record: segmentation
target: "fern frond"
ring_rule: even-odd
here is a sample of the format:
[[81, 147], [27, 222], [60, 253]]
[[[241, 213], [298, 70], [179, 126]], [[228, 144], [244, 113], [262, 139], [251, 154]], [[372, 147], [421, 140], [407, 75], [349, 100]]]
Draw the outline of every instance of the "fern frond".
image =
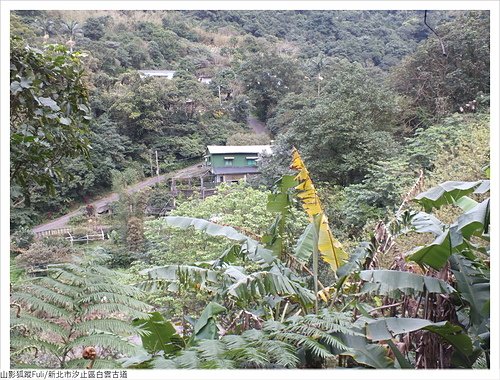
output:
[[181, 354], [175, 359], [175, 363], [178, 368], [190, 369], [194, 369], [199, 368], [200, 364], [200, 360], [198, 356], [196, 351], [192, 350], [185, 350], [181, 352]]
[[137, 288], [132, 286], [112, 284], [104, 283], [105, 284], [99, 283], [89, 284], [86, 289], [89, 293], [106, 292], [110, 292], [126, 296], [134, 297], [138, 297], [142, 294], [141, 290]]
[[233, 349], [237, 349], [244, 348], [248, 343], [249, 342], [240, 335], [226, 335], [221, 339], [228, 349], [232, 350]]
[[93, 266], [91, 271], [86, 267], [70, 263], [63, 263], [65, 264], [50, 265], [48, 270], [56, 279], [70, 285], [82, 287], [86, 287], [98, 283], [107, 283], [112, 284], [117, 282], [117, 273], [105, 268], [97, 266]]
[[73, 326], [74, 331], [81, 334], [91, 334], [94, 332], [100, 332], [105, 331], [110, 332], [115, 334], [126, 335], [134, 335], [138, 334], [141, 330], [130, 323], [117, 319], [109, 319], [95, 319], [81, 322]]
[[311, 338], [305, 338], [300, 342], [305, 348], [310, 350], [314, 355], [322, 358], [325, 359], [333, 356], [327, 348], [323, 345], [317, 341]]
[[225, 345], [219, 340], [202, 340], [197, 348], [200, 353], [200, 357], [205, 360], [216, 360], [218, 356], [223, 354], [226, 349]]
[[216, 358], [216, 359], [208, 361], [202, 362], [200, 369], [234, 369], [235, 365], [234, 361], [227, 359], [220, 358]]
[[41, 339], [37, 339], [28, 337], [18, 336], [11, 336], [10, 344], [13, 349], [18, 353], [30, 348], [36, 347], [38, 350], [42, 350], [47, 353], [59, 358], [62, 350], [62, 346], [57, 345], [59, 344], [49, 342]]
[[263, 366], [269, 363], [269, 358], [266, 352], [259, 348], [253, 347], [251, 342], [248, 342], [247, 346], [240, 348], [236, 349], [228, 350], [225, 355], [228, 359], [233, 361], [236, 363], [248, 362], [252, 363], [257, 366]]
[[132, 316], [139, 318], [148, 318], [149, 314], [119, 303], [102, 303], [98, 304], [89, 305], [84, 311], [84, 316], [90, 315], [94, 313], [99, 313], [104, 315], [108, 315], [112, 313], [117, 313], [124, 314]]
[[46, 277], [41, 277], [37, 278], [36, 282], [40, 285], [58, 292], [74, 299], [79, 292], [80, 292], [80, 288], [66, 284], [62, 282], [56, 280], [48, 276], [44, 276]]
[[74, 299], [68, 296], [42, 286], [32, 284], [27, 286], [25, 290], [28, 291], [32, 294], [36, 294], [38, 298], [43, 299], [52, 304], [61, 307], [65, 308], [67, 310], [73, 310], [75, 303]]
[[146, 310], [150, 308], [149, 305], [141, 301], [136, 300], [133, 298], [126, 295], [118, 294], [112, 292], [106, 291], [100, 291], [102, 292], [91, 293], [77, 300], [77, 302], [81, 304], [96, 303], [113, 303], [125, 305], [135, 309], [142, 310]]
[[[165, 358], [161, 356], [157, 356], [152, 360], [151, 364], [153, 368], [158, 369], [170, 369], [183, 368], [185, 367], [180, 367], [178, 363], [174, 360], [170, 359], [165, 359]], [[191, 367], [194, 368], [196, 367]]]
[[262, 339], [264, 339], [265, 332], [263, 330], [251, 329], [243, 332], [241, 335], [246, 341], [258, 341]]
[[69, 331], [57, 324], [50, 321], [34, 317], [28, 314], [21, 314], [18, 318], [11, 314], [10, 323], [11, 329], [16, 329], [22, 326], [36, 333], [41, 332], [49, 333], [58, 337], [61, 342], [63, 338], [69, 336]]
[[[122, 367], [116, 360], [108, 359], [96, 359], [93, 366], [93, 369], [117, 369]], [[88, 364], [89, 364], [89, 360], [81, 359], [73, 359], [65, 362], [65, 368], [72, 369], [85, 369]]]
[[56, 280], [73, 287], [81, 288], [81, 286], [89, 285], [93, 282], [85, 280], [85, 274], [82, 270], [80, 273], [73, 273], [72, 271], [66, 270], [66, 268], [62, 266], [53, 267], [49, 265], [48, 271]]
[[21, 292], [15, 292], [11, 297], [12, 301], [19, 302], [26, 304], [30, 309], [44, 312], [48, 314], [53, 317], [58, 317], [68, 319], [71, 314], [64, 309], [60, 307], [56, 306], [37, 297], [27, 293]]
[[281, 366], [288, 368], [296, 367], [299, 363], [299, 358], [297, 357], [295, 347], [285, 342], [277, 340], [265, 339], [267, 340], [262, 341], [261, 344], [262, 349], [268, 354], [270, 363], [275, 363]]
[[66, 345], [65, 349], [72, 349], [78, 347], [95, 346], [102, 347], [110, 349], [119, 352], [127, 354], [132, 354], [137, 350], [136, 346], [116, 335], [112, 334], [104, 333], [99, 334], [93, 334], [79, 337], [73, 340], [73, 341]]

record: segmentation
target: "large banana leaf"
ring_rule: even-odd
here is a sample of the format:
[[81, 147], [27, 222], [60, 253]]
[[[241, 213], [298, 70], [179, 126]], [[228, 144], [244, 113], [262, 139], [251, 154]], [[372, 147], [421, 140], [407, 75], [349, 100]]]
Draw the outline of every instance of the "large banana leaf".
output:
[[460, 216], [457, 221], [457, 228], [462, 234], [463, 238], [468, 238], [473, 235], [480, 236], [484, 233], [488, 233], [489, 227], [489, 203], [490, 205], [489, 198], [476, 205], [472, 208]]
[[400, 291], [405, 294], [414, 294], [426, 290], [430, 293], [449, 294], [456, 291], [455, 289], [444, 281], [433, 277], [419, 275], [414, 273], [391, 270], [365, 270], [360, 272], [361, 279], [376, 286], [366, 288], [370, 291], [374, 291], [378, 294], [385, 295], [395, 291]]
[[372, 244], [367, 242], [362, 242], [355, 250], [350, 256], [348, 261], [337, 270], [337, 277], [340, 278], [347, 276], [351, 274], [355, 271], [361, 268], [367, 257], [373, 254], [374, 248]]
[[454, 204], [459, 207], [464, 211], [467, 212], [478, 204], [479, 203], [472, 199], [467, 196], [462, 196], [464, 197], [459, 198]]
[[288, 208], [291, 204], [289, 189], [297, 186], [298, 184], [293, 175], [284, 175], [275, 183], [274, 187], [276, 191], [268, 196], [267, 210], [271, 212], [282, 212]]
[[144, 349], [150, 353], [155, 354], [162, 350], [166, 354], [170, 354], [181, 350], [184, 345], [182, 338], [176, 333], [176, 330], [172, 323], [164, 319], [164, 317], [158, 312], [149, 313], [149, 318], [137, 318], [132, 321], [132, 325], [139, 327], [141, 330], [140, 335]]
[[419, 330], [426, 330], [437, 334], [454, 347], [459, 355], [461, 362], [468, 366], [470, 366], [477, 356], [476, 351], [469, 336], [465, 334], [461, 327], [454, 325], [447, 321], [439, 322], [433, 322], [428, 320], [415, 318], [401, 318], [392, 317], [388, 318], [382, 318], [366, 323], [366, 334], [367, 338], [376, 341], [392, 339], [400, 334], [404, 334]]
[[438, 219], [434, 216], [430, 214], [423, 212], [419, 212], [412, 218], [411, 223], [415, 231], [419, 233], [431, 233], [436, 237], [441, 235], [445, 229], [445, 225]]
[[370, 343], [364, 336], [356, 336], [344, 334], [339, 334], [342, 340], [351, 350], [340, 353], [343, 355], [351, 356], [356, 362], [378, 369], [383, 369], [394, 368], [394, 363], [387, 355], [387, 351], [382, 345]]
[[327, 218], [323, 211], [320, 200], [318, 196], [308, 171], [303, 162], [298, 151], [294, 148], [292, 155], [292, 161], [291, 168], [300, 171], [294, 179], [300, 183], [295, 187], [298, 191], [298, 196], [312, 223], [315, 218], [319, 218], [318, 239], [317, 247], [324, 261], [330, 264], [331, 268], [335, 271], [341, 266], [348, 257], [347, 253], [343, 249], [341, 244], [333, 235], [330, 229]]
[[239, 232], [232, 227], [219, 225], [202, 219], [187, 217], [173, 216], [169, 216], [164, 219], [169, 225], [184, 229], [191, 227], [204, 232], [212, 236], [221, 236], [238, 242], [242, 244], [242, 249], [248, 254], [250, 258], [267, 263], [272, 263], [275, 259], [273, 251], [264, 247], [255, 240]]
[[439, 271], [446, 263], [451, 254], [453, 253], [452, 248], [452, 242], [449, 228], [447, 229], [430, 244], [422, 247], [418, 247], [411, 252], [407, 259], [415, 262], [421, 265], [426, 264]]
[[[146, 274], [153, 280], [163, 280], [169, 284], [168, 290], [177, 292], [177, 284], [192, 286], [217, 293], [221, 296], [228, 294], [238, 300], [246, 302], [256, 299], [260, 299], [267, 295], [273, 295], [286, 296], [299, 303], [306, 308], [310, 306], [314, 300], [314, 293], [305, 287], [295, 278], [288, 268], [280, 268], [275, 265], [268, 270], [246, 274], [243, 268], [235, 266], [231, 266], [217, 270], [186, 265], [170, 265], [163, 267], [157, 267], [144, 270], [140, 274]], [[145, 282], [142, 287], [152, 286], [150, 282]]]
[[445, 182], [418, 195], [413, 199], [424, 207], [426, 212], [430, 211], [434, 208], [439, 208], [444, 205], [449, 204], [453, 204], [459, 200], [462, 197], [472, 193], [483, 193], [489, 190], [489, 183], [488, 179], [483, 181], [468, 182], [450, 181]]
[[450, 257], [450, 263], [452, 271], [456, 279], [457, 285], [457, 289], [460, 293], [461, 297], [470, 305], [470, 318], [472, 325], [477, 326], [481, 325], [485, 318], [489, 318], [490, 290], [490, 283], [489, 276], [473, 266], [473, 262], [460, 255], [455, 254]]
[[217, 333], [217, 329], [215, 317], [216, 315], [226, 311], [226, 308], [219, 304], [215, 302], [210, 302], [205, 308], [202, 313], [200, 317], [196, 322], [194, 326], [194, 335], [196, 339], [214, 339], [218, 336]]
[[291, 213], [292, 200], [291, 199], [290, 189], [295, 187], [298, 184], [292, 175], [284, 175], [275, 183], [273, 193], [268, 196], [267, 210], [271, 212], [279, 213], [274, 222], [266, 233], [262, 238], [262, 242], [275, 253], [276, 256], [281, 257], [283, 250], [283, 246], [286, 222]]
[[314, 293], [305, 287], [298, 281], [289, 277], [278, 267], [274, 266], [268, 271], [255, 272], [247, 275], [235, 267], [228, 268], [225, 273], [234, 282], [227, 288], [226, 292], [237, 299], [245, 301], [262, 298], [269, 295], [290, 297], [294, 301], [298, 302], [305, 308], [310, 307], [314, 301]]
[[469, 239], [473, 236], [480, 236], [489, 240], [489, 198], [482, 202], [478, 203], [458, 218], [457, 222], [449, 226], [449, 228], [440, 233], [444, 226], [441, 222], [431, 215], [424, 213], [420, 213], [415, 216], [413, 223], [417, 232], [430, 232], [438, 236], [432, 243], [422, 247], [418, 247], [409, 254], [408, 259], [416, 262], [421, 265], [426, 264], [437, 270], [441, 269], [446, 263], [451, 255], [460, 251], [464, 248], [470, 246]]
[[314, 248], [314, 238], [315, 234], [314, 229], [314, 224], [310, 223], [305, 229], [301, 236], [299, 238], [294, 248], [294, 255], [299, 261], [303, 262], [307, 262], [313, 252]]

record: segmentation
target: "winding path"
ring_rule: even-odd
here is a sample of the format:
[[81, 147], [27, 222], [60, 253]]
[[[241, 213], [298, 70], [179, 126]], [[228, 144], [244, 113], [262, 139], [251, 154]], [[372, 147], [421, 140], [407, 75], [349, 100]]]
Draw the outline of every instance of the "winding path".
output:
[[249, 115], [247, 119], [247, 124], [253, 131], [253, 132], [257, 134], [262, 133], [269, 135], [269, 131], [268, 131], [265, 123], [261, 121], [257, 118], [255, 116]]
[[[196, 164], [188, 167], [171, 173], [167, 173], [159, 176], [152, 177], [128, 187], [125, 191], [130, 194], [134, 193], [146, 187], [153, 185], [166, 179], [175, 176], [188, 175], [197, 171], [199, 171], [200, 162]], [[32, 230], [35, 234], [43, 231], [62, 228], [66, 227], [71, 218], [80, 214], [80, 210], [77, 209], [56, 219], [34, 227]], [[119, 199], [119, 193], [114, 193], [90, 203], [97, 209], [115, 201]]]
[[[158, 176], [152, 177], [128, 187], [126, 190], [129, 194], [134, 193], [144, 188], [155, 184], [171, 177], [178, 176], [189, 176], [190, 174], [194, 174], [200, 170], [199, 163], [174, 172], [168, 173]], [[71, 218], [80, 214], [80, 210], [78, 209], [53, 220], [36, 226], [32, 229], [35, 234], [43, 231], [62, 228], [66, 227]], [[269, 134], [265, 124], [257, 118], [251, 115], [247, 119], [247, 125], [252, 129], [254, 133], [262, 133]], [[113, 193], [105, 197], [98, 199], [91, 203], [96, 209], [118, 200], [120, 194], [116, 193]]]

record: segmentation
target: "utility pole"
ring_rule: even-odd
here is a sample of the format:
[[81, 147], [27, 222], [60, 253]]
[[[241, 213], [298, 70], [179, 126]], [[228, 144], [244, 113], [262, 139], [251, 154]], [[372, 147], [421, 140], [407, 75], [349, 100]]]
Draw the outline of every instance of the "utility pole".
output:
[[320, 82], [324, 79], [320, 74], [319, 72], [318, 75], [318, 98], [320, 95]]
[[152, 178], [154, 174], [153, 169], [152, 154], [152, 153], [151, 151], [149, 155], [150, 167], [151, 176]]
[[159, 178], [160, 173], [159, 169], [158, 156], [158, 152], [159, 151], [155, 150], [156, 158], [156, 173]]
[[218, 93], [220, 105], [222, 107], [221, 91], [221, 87], [219, 84], [218, 89]]

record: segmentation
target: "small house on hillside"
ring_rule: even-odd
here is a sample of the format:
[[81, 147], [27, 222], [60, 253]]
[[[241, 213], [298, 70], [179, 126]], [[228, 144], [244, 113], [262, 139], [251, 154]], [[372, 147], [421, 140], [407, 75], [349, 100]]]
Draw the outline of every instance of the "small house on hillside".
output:
[[199, 82], [206, 84], [210, 84], [212, 81], [212, 77], [210, 76], [199, 76], [198, 79]]
[[148, 77], [164, 77], [171, 80], [176, 72], [177, 71], [171, 70], [138, 70], [139, 74], [141, 78]]
[[272, 149], [271, 145], [254, 145], [252, 146], [208, 146], [206, 156], [205, 154], [206, 165], [210, 168], [210, 172], [214, 175], [216, 183], [229, 182], [236, 182], [242, 179], [246, 180], [248, 176], [260, 173], [256, 162], [264, 155], [268, 155], [272, 153]]

